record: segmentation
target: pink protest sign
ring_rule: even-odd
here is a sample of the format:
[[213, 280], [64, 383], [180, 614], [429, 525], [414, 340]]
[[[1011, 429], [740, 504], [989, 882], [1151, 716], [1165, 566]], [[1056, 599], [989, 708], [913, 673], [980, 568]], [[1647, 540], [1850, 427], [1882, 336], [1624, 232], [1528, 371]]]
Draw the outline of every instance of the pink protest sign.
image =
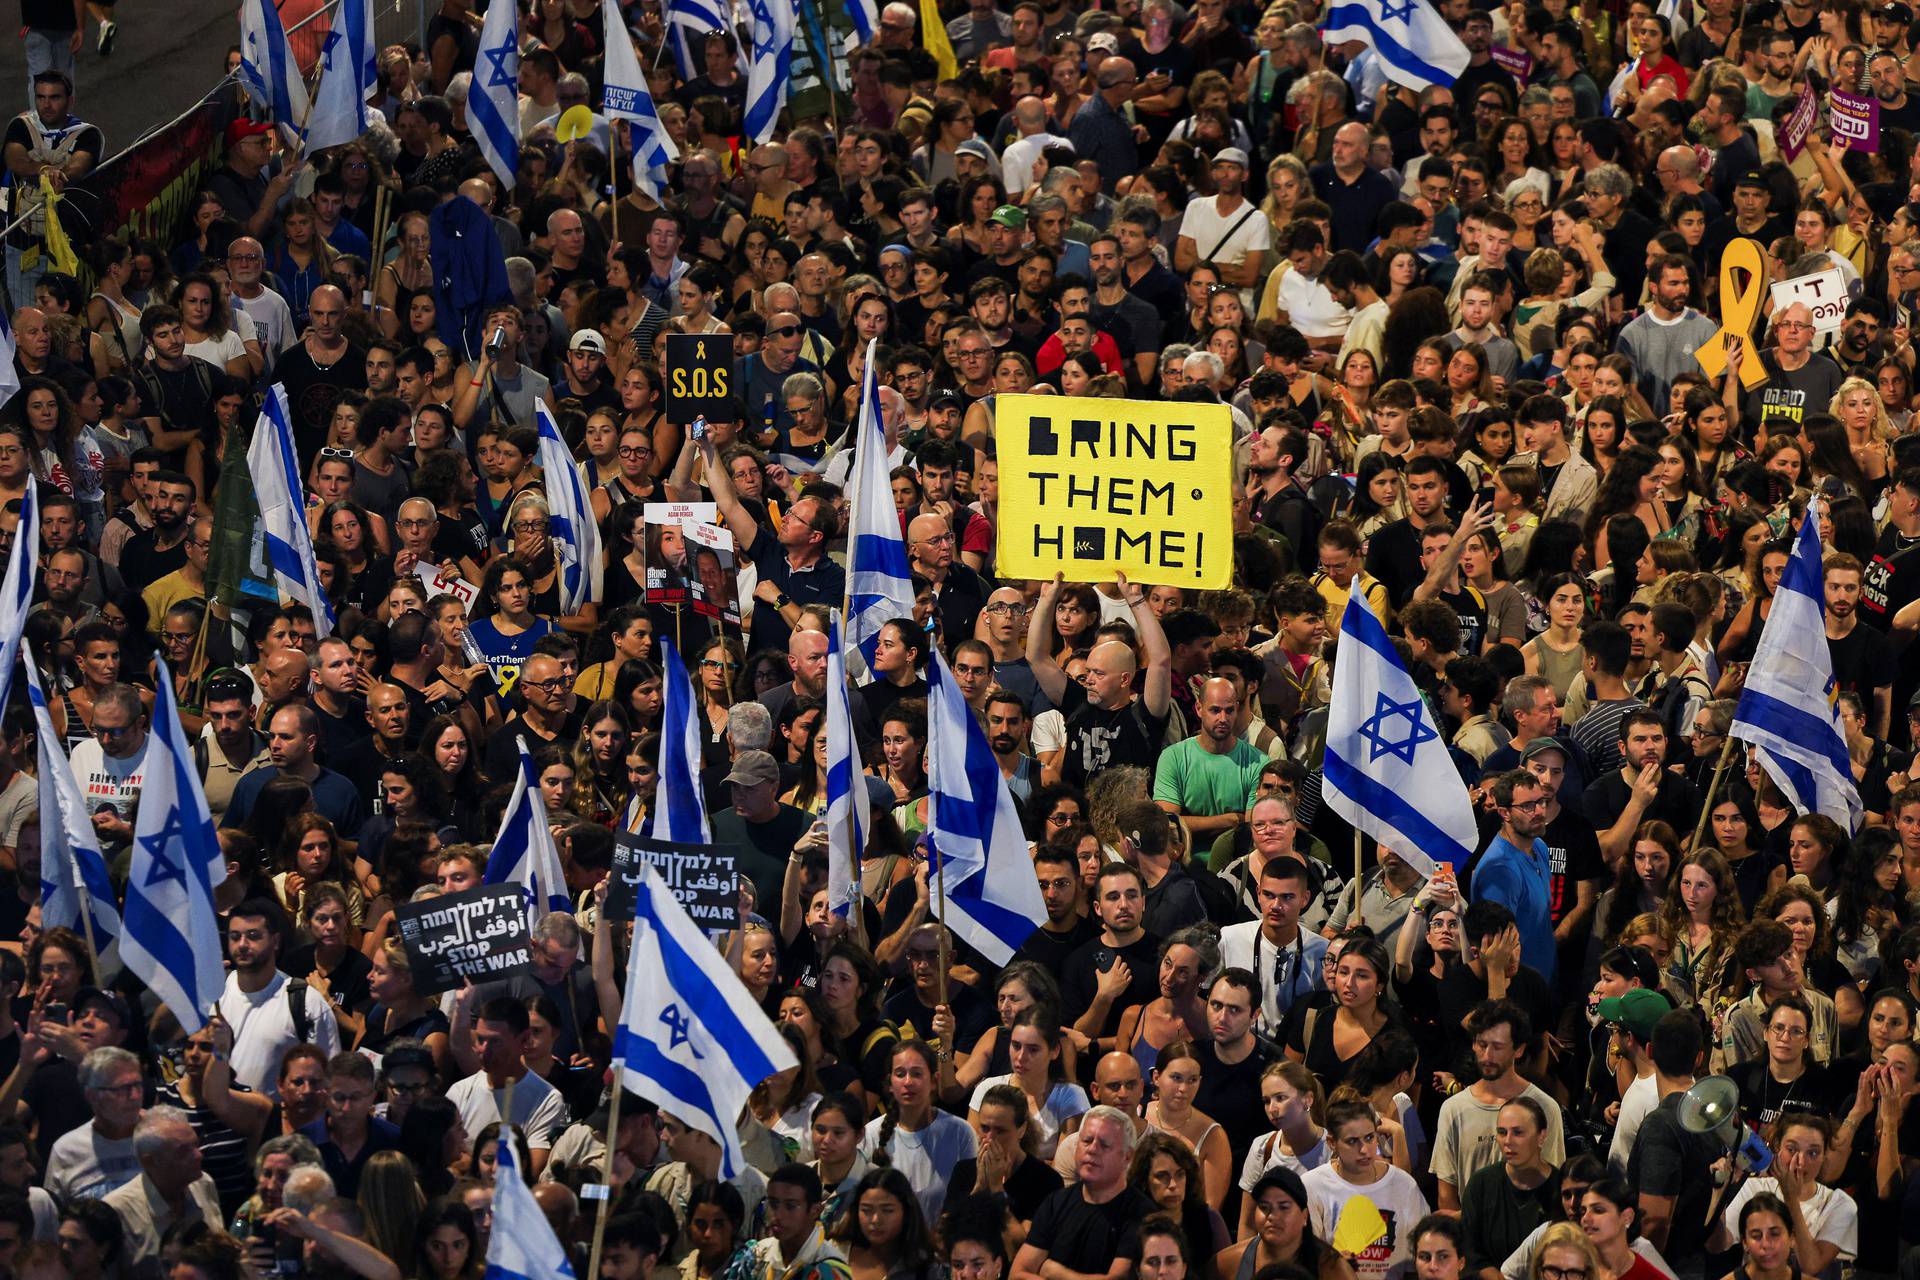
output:
[[1778, 131], [1778, 138], [1783, 154], [1790, 161], [1798, 157], [1803, 148], [1817, 118], [1818, 104], [1810, 85], [1803, 84], [1797, 97], [1791, 114], [1781, 125]]
[[1835, 88], [1830, 95], [1830, 127], [1833, 144], [1847, 149], [1871, 153], [1878, 150], [1879, 105], [1875, 97], [1857, 95]]

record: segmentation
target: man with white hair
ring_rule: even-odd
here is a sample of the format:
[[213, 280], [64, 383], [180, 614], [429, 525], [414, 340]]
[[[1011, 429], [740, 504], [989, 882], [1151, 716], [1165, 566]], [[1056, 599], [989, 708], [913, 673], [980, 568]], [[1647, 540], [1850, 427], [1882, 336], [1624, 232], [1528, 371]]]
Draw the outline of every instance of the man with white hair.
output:
[[[176, 1226], [197, 1219], [214, 1231], [222, 1230], [223, 1221], [214, 1180], [203, 1171], [199, 1140], [186, 1112], [172, 1106], [157, 1106], [146, 1111], [133, 1132], [133, 1144], [142, 1170], [137, 1177], [105, 1196], [103, 1202], [115, 1211], [125, 1232], [125, 1260], [135, 1275], [157, 1262], [162, 1239]], [[324, 1180], [325, 1171], [313, 1169]]]
[[881, 50], [905, 52], [915, 48], [918, 17], [916, 9], [911, 5], [895, 0], [883, 8], [880, 15], [880, 30], [876, 37], [875, 47]]
[[1155, 1209], [1150, 1199], [1127, 1184], [1126, 1173], [1137, 1139], [1134, 1121], [1115, 1107], [1100, 1104], [1085, 1112], [1077, 1137], [1077, 1183], [1053, 1192], [1036, 1211], [1028, 1234], [1013, 1263], [1013, 1280], [1033, 1280], [1061, 1274], [1108, 1276], [1114, 1272], [1116, 1260], [1123, 1256], [1122, 1241]]

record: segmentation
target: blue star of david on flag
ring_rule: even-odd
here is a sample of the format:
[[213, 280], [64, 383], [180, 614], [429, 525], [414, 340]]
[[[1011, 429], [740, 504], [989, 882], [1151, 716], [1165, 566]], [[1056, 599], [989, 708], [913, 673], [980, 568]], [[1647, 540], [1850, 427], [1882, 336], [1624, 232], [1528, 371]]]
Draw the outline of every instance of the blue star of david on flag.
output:
[[[1437, 732], [1424, 721], [1424, 705], [1418, 696], [1407, 702], [1398, 702], [1383, 692], [1377, 695], [1375, 714], [1361, 725], [1359, 734], [1369, 742], [1369, 764], [1384, 755], [1391, 755], [1410, 765], [1414, 763], [1415, 751], [1420, 744], [1438, 737]], [[1404, 738], [1390, 739], [1387, 735], [1387, 722], [1396, 717], [1405, 718], [1408, 727]]]
[[1380, 16], [1383, 21], [1405, 21], [1412, 17], [1414, 6], [1413, 0], [1381, 0]]
[[517, 50], [510, 47], [496, 47], [483, 50], [484, 56], [493, 69], [489, 75], [487, 83], [488, 87], [505, 87], [517, 89], [517, 71], [509, 70], [506, 65], [507, 58], [517, 58]]
[[168, 855], [168, 848], [186, 839], [186, 827], [182, 820], [178, 805], [167, 809], [161, 828], [151, 835], [140, 837], [139, 844], [151, 855], [152, 865], [143, 887], [152, 888], [169, 881], [179, 881], [184, 887], [186, 875], [181, 865]]
[[[691, 1018], [676, 1004], [669, 1004], [661, 1013], [660, 1020], [669, 1030], [669, 1050], [678, 1049], [681, 1045], [690, 1043], [688, 1031]], [[696, 1059], [704, 1059], [697, 1047], [690, 1050]]]

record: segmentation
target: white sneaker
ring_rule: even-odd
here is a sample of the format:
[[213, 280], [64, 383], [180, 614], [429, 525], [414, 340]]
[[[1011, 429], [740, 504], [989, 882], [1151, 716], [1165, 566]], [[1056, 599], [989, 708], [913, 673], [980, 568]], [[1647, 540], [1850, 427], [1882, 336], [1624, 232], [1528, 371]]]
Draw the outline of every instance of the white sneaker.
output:
[[97, 52], [103, 57], [110, 55], [117, 32], [117, 23], [110, 21], [104, 21], [100, 24], [97, 42]]

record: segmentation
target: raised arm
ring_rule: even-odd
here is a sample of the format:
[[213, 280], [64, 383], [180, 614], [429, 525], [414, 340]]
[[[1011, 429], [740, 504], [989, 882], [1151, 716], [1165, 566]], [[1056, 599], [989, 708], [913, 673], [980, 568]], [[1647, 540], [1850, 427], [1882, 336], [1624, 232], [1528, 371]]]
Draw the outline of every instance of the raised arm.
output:
[[1146, 677], [1142, 695], [1149, 714], [1158, 717], [1167, 715], [1171, 706], [1172, 675], [1171, 650], [1157, 616], [1148, 605], [1145, 591], [1134, 587], [1123, 574], [1116, 574], [1116, 582], [1133, 615], [1136, 632], [1141, 642], [1146, 664]]
[[712, 493], [719, 513], [733, 535], [740, 554], [744, 556], [757, 537], [759, 527], [737, 496], [728, 469], [721, 463], [718, 452], [709, 436], [700, 441], [698, 446], [705, 463], [706, 484]]
[[1064, 574], [1056, 573], [1054, 580], [1043, 588], [1030, 616], [1026, 656], [1038, 684], [1054, 704], [1059, 705], [1065, 696], [1069, 678], [1053, 657], [1049, 640], [1054, 607], [1064, 582]]

